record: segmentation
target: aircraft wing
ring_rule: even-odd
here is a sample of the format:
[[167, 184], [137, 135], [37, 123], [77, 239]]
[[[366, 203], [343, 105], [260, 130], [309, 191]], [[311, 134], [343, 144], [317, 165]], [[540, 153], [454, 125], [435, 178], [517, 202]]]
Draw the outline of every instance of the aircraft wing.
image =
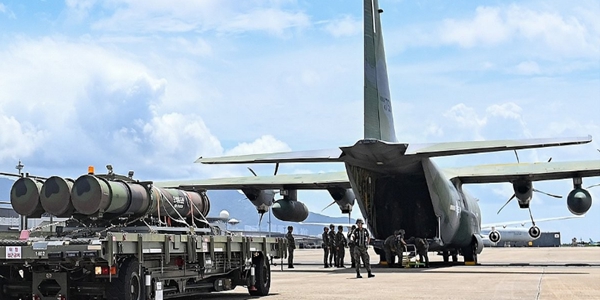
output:
[[488, 165], [481, 165], [469, 167], [444, 169], [444, 171], [449, 178], [457, 178], [463, 183], [487, 183], [510, 182], [519, 179], [526, 178], [532, 181], [550, 180], [565, 179], [579, 177], [583, 177], [600, 176], [600, 160], [594, 160], [592, 161], [554, 162], [534, 163], [519, 163]]
[[[528, 223], [531, 223], [531, 220], [527, 219], [529, 220], [513, 221], [494, 223], [482, 224], [480, 229], [490, 229], [494, 227], [498, 228], [501, 227], [505, 228], [506, 227], [512, 225], [519, 225], [523, 226]], [[586, 216], [584, 215], [577, 216], [573, 215], [573, 216], [556, 217], [550, 218], [536, 219], [535, 222], [544, 222], [549, 221], [562, 220], [576, 218], [582, 218]]]
[[208, 158], [201, 157], [195, 161], [196, 163], [211, 164], [232, 164], [255, 163], [272, 163], [285, 162], [289, 163], [312, 162], [333, 162], [340, 161], [339, 158], [342, 152], [338, 147], [334, 149], [329, 149], [305, 151], [287, 152], [257, 154]]
[[379, 147], [381, 151], [392, 153], [395, 155], [416, 155], [432, 157], [479, 153], [536, 148], [582, 144], [591, 142], [591, 136], [585, 137], [563, 138], [535, 139], [509, 140], [474, 141], [451, 142], [424, 144], [392, 143], [379, 140], [374, 140], [368, 139], [359, 141], [353, 146], [330, 149], [307, 151], [244, 155], [209, 158], [200, 157], [195, 163], [212, 164], [234, 164], [257, 163], [297, 163], [320, 162], [342, 162], [344, 155], [353, 155], [353, 149], [363, 147], [372, 144], [378, 144], [374, 147]]
[[302, 174], [284, 174], [273, 176], [254, 176], [210, 179], [202, 180], [187, 180], [175, 181], [155, 182], [154, 185], [159, 187], [172, 188], [210, 190], [236, 190], [245, 188], [266, 189], [324, 189], [334, 187], [347, 188], [351, 188], [346, 172], [332, 172], [328, 173]]

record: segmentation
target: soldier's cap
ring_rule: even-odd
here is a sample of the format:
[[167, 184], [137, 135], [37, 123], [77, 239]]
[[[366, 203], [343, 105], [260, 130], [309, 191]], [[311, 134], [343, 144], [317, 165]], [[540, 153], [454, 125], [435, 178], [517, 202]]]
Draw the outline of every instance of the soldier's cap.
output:
[[363, 220], [359, 218], [359, 219], [356, 220], [356, 224], [364, 224], [364, 221]]
[[330, 228], [335, 228], [335, 225], [334, 224], [330, 224]]
[[293, 226], [288, 226], [287, 229], [290, 230], [288, 229], [293, 229]]

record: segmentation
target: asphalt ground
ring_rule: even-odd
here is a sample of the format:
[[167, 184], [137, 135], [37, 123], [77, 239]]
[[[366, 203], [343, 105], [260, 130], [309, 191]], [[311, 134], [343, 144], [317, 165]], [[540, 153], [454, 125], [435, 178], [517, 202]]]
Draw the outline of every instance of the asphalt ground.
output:
[[[367, 278], [365, 269], [361, 268], [362, 278], [357, 280], [355, 270], [348, 268], [323, 268], [322, 263], [322, 249], [296, 249], [295, 254], [295, 269], [288, 269], [285, 260], [283, 266], [278, 259], [272, 267], [272, 278], [270, 295], [260, 299], [379, 299], [566, 299], [600, 299], [600, 247], [561, 247], [559, 248], [486, 248], [479, 256], [479, 264], [475, 266], [443, 264], [442, 257], [433, 253], [428, 254], [432, 263], [430, 268], [391, 268], [379, 265], [379, 256], [369, 249], [374, 278]], [[241, 286], [231, 291], [205, 295], [200, 298], [217, 299], [251, 299], [246, 289]], [[346, 265], [351, 263], [347, 252]]]

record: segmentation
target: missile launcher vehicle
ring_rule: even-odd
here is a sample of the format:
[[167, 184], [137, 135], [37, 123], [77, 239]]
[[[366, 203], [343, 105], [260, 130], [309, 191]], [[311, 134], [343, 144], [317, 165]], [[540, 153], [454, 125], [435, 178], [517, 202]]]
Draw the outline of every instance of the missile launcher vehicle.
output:
[[158, 300], [233, 289], [244, 285], [252, 296], [263, 296], [269, 293], [271, 280], [270, 265], [274, 258], [284, 258], [287, 254], [286, 239], [278, 238], [233, 236], [210, 224], [206, 218], [211, 206], [205, 191], [159, 188], [150, 181], [134, 181], [132, 172], [127, 176], [114, 174], [111, 167], [107, 174], [96, 175], [91, 167], [88, 173], [74, 180], [54, 176], [47, 178], [21, 176], [12, 186], [10, 197], [14, 210], [25, 218], [38, 218], [45, 214], [55, 216], [59, 221], [41, 226], [54, 229], [39, 234], [38, 228], [22, 230], [19, 239], [0, 240], [0, 299], [66, 300], [81, 299]]

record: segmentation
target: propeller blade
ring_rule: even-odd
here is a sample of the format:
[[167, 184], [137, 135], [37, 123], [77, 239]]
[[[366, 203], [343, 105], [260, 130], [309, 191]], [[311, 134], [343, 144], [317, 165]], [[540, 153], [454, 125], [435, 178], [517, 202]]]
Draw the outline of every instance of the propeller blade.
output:
[[274, 176], [277, 175], [278, 170], [279, 166], [279, 163], [276, 163], [275, 169], [274, 172]]
[[253, 169], [249, 167], [248, 166], [248, 170], [255, 176], [257, 176], [257, 175]]
[[517, 152], [518, 151], [514, 150], [515, 155], [518, 163], [520, 163], [519, 157]]
[[508, 200], [499, 210], [497, 213], [498, 215], [501, 211], [510, 201], [514, 199], [516, 195], [514, 193]]
[[260, 228], [263, 216], [264, 216], [264, 213], [261, 213], [259, 219], [259, 231], [260, 229]]
[[323, 211], [331, 206], [336, 203], [334, 200], [333, 202], [326, 206], [321, 212], [323, 212]]
[[533, 189], [533, 191], [541, 193], [546, 195], [549, 196], [556, 198], [564, 198], [560, 195], [556, 195], [548, 193], [535, 189]]
[[596, 184], [586, 187], [586, 189], [592, 188], [593, 187], [600, 186], [600, 184]]

